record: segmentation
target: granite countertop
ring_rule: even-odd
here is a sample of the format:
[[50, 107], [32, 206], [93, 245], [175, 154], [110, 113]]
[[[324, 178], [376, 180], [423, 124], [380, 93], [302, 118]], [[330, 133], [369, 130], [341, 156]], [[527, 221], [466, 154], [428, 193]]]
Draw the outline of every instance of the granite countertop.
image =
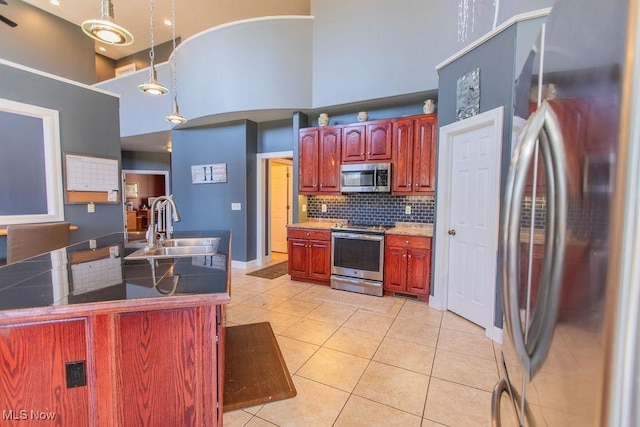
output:
[[385, 234], [392, 234], [414, 236], [433, 237], [433, 224], [429, 223], [412, 223], [398, 222], [395, 226], [387, 230], [386, 230]]
[[322, 229], [330, 229], [339, 223], [346, 223], [348, 220], [340, 219], [330, 219], [325, 218], [321, 219], [310, 219], [305, 222], [296, 223], [287, 225], [288, 228], [299, 228]]
[[229, 301], [230, 263], [229, 255], [231, 234], [228, 230], [174, 232], [173, 237], [222, 237], [218, 252], [214, 255], [148, 260], [124, 260], [126, 256], [138, 249], [126, 243], [123, 233], [114, 233], [92, 240], [79, 243], [13, 264], [0, 267], [0, 317], [2, 311], [41, 307], [108, 302], [200, 294], [215, 294], [223, 297], [224, 303]]

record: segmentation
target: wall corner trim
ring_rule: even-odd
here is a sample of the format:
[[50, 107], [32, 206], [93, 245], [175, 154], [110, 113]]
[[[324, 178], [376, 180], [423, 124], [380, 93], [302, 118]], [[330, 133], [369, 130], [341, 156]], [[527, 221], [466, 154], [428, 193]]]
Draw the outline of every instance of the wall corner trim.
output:
[[120, 98], [120, 95], [112, 92], [107, 91], [79, 82], [49, 73], [6, 60], [0, 58], [0, 64], [13, 68], [24, 71], [44, 77], [62, 82], [76, 86], [99, 93], [117, 98]]
[[516, 15], [515, 15], [508, 20], [504, 22], [499, 26], [477, 39], [437, 65], [436, 64], [436, 69], [438, 72], [443, 68], [490, 39], [494, 37], [512, 25], [519, 22], [548, 16], [553, 8], [545, 8]]

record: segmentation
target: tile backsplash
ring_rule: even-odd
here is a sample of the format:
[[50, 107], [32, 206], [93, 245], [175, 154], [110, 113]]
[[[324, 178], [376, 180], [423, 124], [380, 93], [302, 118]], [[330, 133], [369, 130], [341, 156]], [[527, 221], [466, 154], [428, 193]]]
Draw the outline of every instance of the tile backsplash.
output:
[[[399, 196], [377, 193], [351, 193], [341, 195], [309, 196], [307, 202], [307, 214], [309, 218], [328, 218], [345, 219], [353, 223], [380, 225], [393, 225], [397, 222], [433, 223], [435, 216], [435, 202], [433, 196]], [[411, 207], [411, 214], [405, 214], [407, 205]], [[322, 205], [326, 205], [326, 212], [322, 212]]]

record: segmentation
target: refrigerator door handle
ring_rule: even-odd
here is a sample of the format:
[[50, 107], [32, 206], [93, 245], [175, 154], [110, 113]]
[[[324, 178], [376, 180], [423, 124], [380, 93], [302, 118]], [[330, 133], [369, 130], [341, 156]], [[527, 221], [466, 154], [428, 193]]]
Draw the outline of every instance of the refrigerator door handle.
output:
[[564, 265], [566, 241], [568, 203], [567, 192], [567, 173], [565, 147], [558, 118], [549, 103], [545, 99], [541, 107], [544, 112], [544, 135], [547, 140], [542, 143], [548, 146], [551, 161], [550, 168], [553, 179], [553, 200], [547, 199], [547, 203], [551, 210], [547, 212], [546, 245], [554, 249], [550, 252], [545, 252], [544, 262], [546, 286], [545, 291], [549, 293], [545, 297], [544, 315], [538, 315], [536, 307], [531, 327], [532, 331], [537, 332], [536, 328], [540, 328], [536, 348], [531, 350], [531, 378], [538, 371], [546, 358], [550, 348], [560, 303]]
[[526, 420], [526, 427], [536, 427], [537, 424], [530, 407], [526, 401], [524, 404], [524, 418], [519, 412], [517, 402], [521, 402], [521, 397], [517, 391], [507, 378], [501, 376], [492, 393], [491, 407], [492, 427], [502, 427], [501, 409], [502, 411], [501, 402], [502, 395], [506, 392], [509, 396], [510, 401], [513, 405], [514, 414], [518, 419], [518, 425], [523, 426]]
[[[515, 150], [507, 178], [503, 216], [502, 247], [505, 258], [502, 269], [503, 306], [507, 328], [519, 360], [528, 378], [532, 378], [539, 369], [547, 354], [551, 343], [559, 302], [565, 244], [567, 203], [564, 146], [557, 117], [545, 100], [538, 110], [527, 121]], [[548, 206], [546, 228], [545, 257], [537, 304], [530, 322], [525, 321], [524, 328], [520, 316], [518, 298], [520, 267], [520, 218], [528, 167], [533, 160], [536, 144], [539, 139], [545, 170]]]
[[494, 389], [492, 393], [491, 408], [492, 424], [491, 422], [492, 427], [501, 427], [501, 400], [502, 394], [509, 391], [509, 384], [505, 378], [500, 378]]

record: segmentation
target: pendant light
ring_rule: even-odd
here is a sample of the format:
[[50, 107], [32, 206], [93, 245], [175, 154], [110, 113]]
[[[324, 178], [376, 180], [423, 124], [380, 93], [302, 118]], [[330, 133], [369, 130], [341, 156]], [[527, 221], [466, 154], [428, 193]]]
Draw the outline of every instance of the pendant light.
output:
[[157, 75], [154, 63], [155, 52], [154, 51], [154, 31], [153, 12], [154, 8], [153, 4], [153, 0], [150, 0], [150, 50], [149, 55], [150, 59], [149, 76], [149, 81], [143, 83], [138, 86], [138, 89], [143, 92], [152, 95], [163, 95], [168, 92], [167, 88], [160, 84], [157, 80]]
[[176, 124], [181, 124], [187, 121], [179, 112], [177, 100], [177, 86], [176, 63], [176, 43], [175, 4], [175, 0], [172, 0], [172, 48], [173, 48], [170, 65], [171, 64], [173, 91], [173, 112], [164, 118], [171, 123]]
[[134, 39], [131, 33], [119, 25], [115, 23], [114, 19], [113, 6], [110, 0], [102, 0], [101, 5], [101, 19], [92, 19], [84, 21], [81, 25], [84, 32], [89, 36], [98, 41], [113, 45], [124, 46], [132, 44]]

